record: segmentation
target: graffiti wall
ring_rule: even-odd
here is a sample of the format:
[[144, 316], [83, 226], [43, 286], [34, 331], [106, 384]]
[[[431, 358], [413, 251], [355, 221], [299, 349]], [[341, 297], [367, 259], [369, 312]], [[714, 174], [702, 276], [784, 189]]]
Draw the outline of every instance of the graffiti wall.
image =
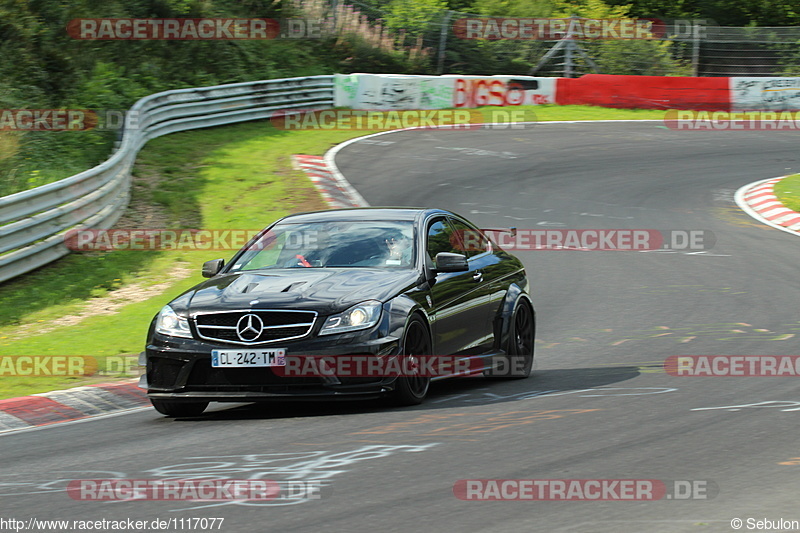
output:
[[730, 84], [732, 110], [736, 111], [751, 110], [795, 110], [800, 109], [800, 78], [794, 77], [781, 78], [775, 77], [731, 77]]
[[525, 76], [514, 77], [506, 76], [481, 77], [475, 76], [464, 76], [462, 77], [445, 77], [453, 79], [453, 98], [452, 107], [508, 106], [550, 104], [556, 103], [555, 95], [556, 87], [556, 78], [531, 77]]
[[355, 109], [380, 110], [403, 109], [439, 109], [461, 107], [532, 105], [550, 103], [555, 103], [555, 78], [495, 76], [486, 77], [476, 76], [419, 76], [360, 74], [336, 75], [335, 90], [335, 105]]

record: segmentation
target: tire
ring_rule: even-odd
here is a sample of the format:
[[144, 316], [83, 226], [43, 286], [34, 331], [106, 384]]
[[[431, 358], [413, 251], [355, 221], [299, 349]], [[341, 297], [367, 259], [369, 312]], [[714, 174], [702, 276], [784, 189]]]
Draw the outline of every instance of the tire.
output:
[[[397, 379], [396, 387], [391, 396], [391, 404], [404, 406], [416, 405], [423, 402], [429, 389], [431, 377], [418, 376], [402, 376]], [[430, 355], [432, 350], [430, 336], [424, 322], [419, 317], [413, 316], [409, 322], [405, 330], [402, 343], [401, 354], [405, 356]]]
[[523, 379], [529, 377], [531, 373], [534, 359], [534, 349], [535, 325], [533, 311], [526, 301], [519, 300], [515, 308], [510, 328], [506, 356], [499, 360], [500, 366], [485, 373], [486, 376], [507, 379]]
[[201, 415], [210, 402], [175, 402], [162, 400], [150, 399], [153, 406], [158, 412], [171, 417], [191, 417]]

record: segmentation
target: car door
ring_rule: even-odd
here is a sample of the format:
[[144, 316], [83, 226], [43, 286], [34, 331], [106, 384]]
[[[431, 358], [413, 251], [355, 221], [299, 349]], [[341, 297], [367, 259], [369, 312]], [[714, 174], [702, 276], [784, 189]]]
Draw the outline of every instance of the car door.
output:
[[[432, 320], [432, 326], [435, 355], [480, 353], [491, 335], [487, 314], [487, 288], [477, 262], [473, 262], [468, 271], [451, 273], [438, 273], [431, 289], [432, 308], [429, 314]], [[447, 217], [435, 217], [427, 223], [425, 249], [428, 263], [434, 265], [436, 254], [443, 252], [460, 253], [466, 255], [458, 235]]]
[[471, 269], [481, 273], [483, 282], [480, 287], [480, 300], [485, 309], [487, 336], [486, 340], [481, 344], [488, 350], [496, 351], [503, 348], [496, 342], [500, 332], [500, 308], [507, 294], [509, 282], [508, 278], [509, 266], [498, 254], [494, 246], [484, 233], [468, 222], [457, 217], [452, 217], [451, 221], [457, 233], [461, 237], [463, 248], [466, 252]]
[[505, 285], [502, 281], [497, 268], [499, 260], [493, 253], [491, 244], [484, 234], [472, 224], [458, 217], [451, 216], [450, 221], [453, 226], [455, 233], [461, 241], [459, 245], [466, 255], [473, 277], [478, 279], [475, 303], [481, 307], [485, 323], [483, 327], [483, 335], [476, 346], [484, 351], [490, 351], [494, 345], [494, 331], [493, 322], [502, 299], [505, 295]]

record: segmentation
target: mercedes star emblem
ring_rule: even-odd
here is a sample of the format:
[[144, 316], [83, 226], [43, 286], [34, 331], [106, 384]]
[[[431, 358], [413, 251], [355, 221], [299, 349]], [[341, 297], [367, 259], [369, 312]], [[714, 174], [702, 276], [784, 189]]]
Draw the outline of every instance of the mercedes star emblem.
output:
[[238, 336], [242, 341], [249, 342], [255, 341], [261, 335], [263, 328], [263, 322], [259, 316], [254, 314], [246, 314], [239, 319], [236, 326], [236, 331]]

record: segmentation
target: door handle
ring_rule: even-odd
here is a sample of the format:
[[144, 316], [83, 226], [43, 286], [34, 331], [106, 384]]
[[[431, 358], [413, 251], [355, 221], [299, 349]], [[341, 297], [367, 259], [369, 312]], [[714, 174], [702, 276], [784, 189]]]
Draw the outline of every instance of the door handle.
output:
[[481, 271], [476, 271], [473, 275], [473, 280], [478, 283], [483, 281], [483, 275]]

